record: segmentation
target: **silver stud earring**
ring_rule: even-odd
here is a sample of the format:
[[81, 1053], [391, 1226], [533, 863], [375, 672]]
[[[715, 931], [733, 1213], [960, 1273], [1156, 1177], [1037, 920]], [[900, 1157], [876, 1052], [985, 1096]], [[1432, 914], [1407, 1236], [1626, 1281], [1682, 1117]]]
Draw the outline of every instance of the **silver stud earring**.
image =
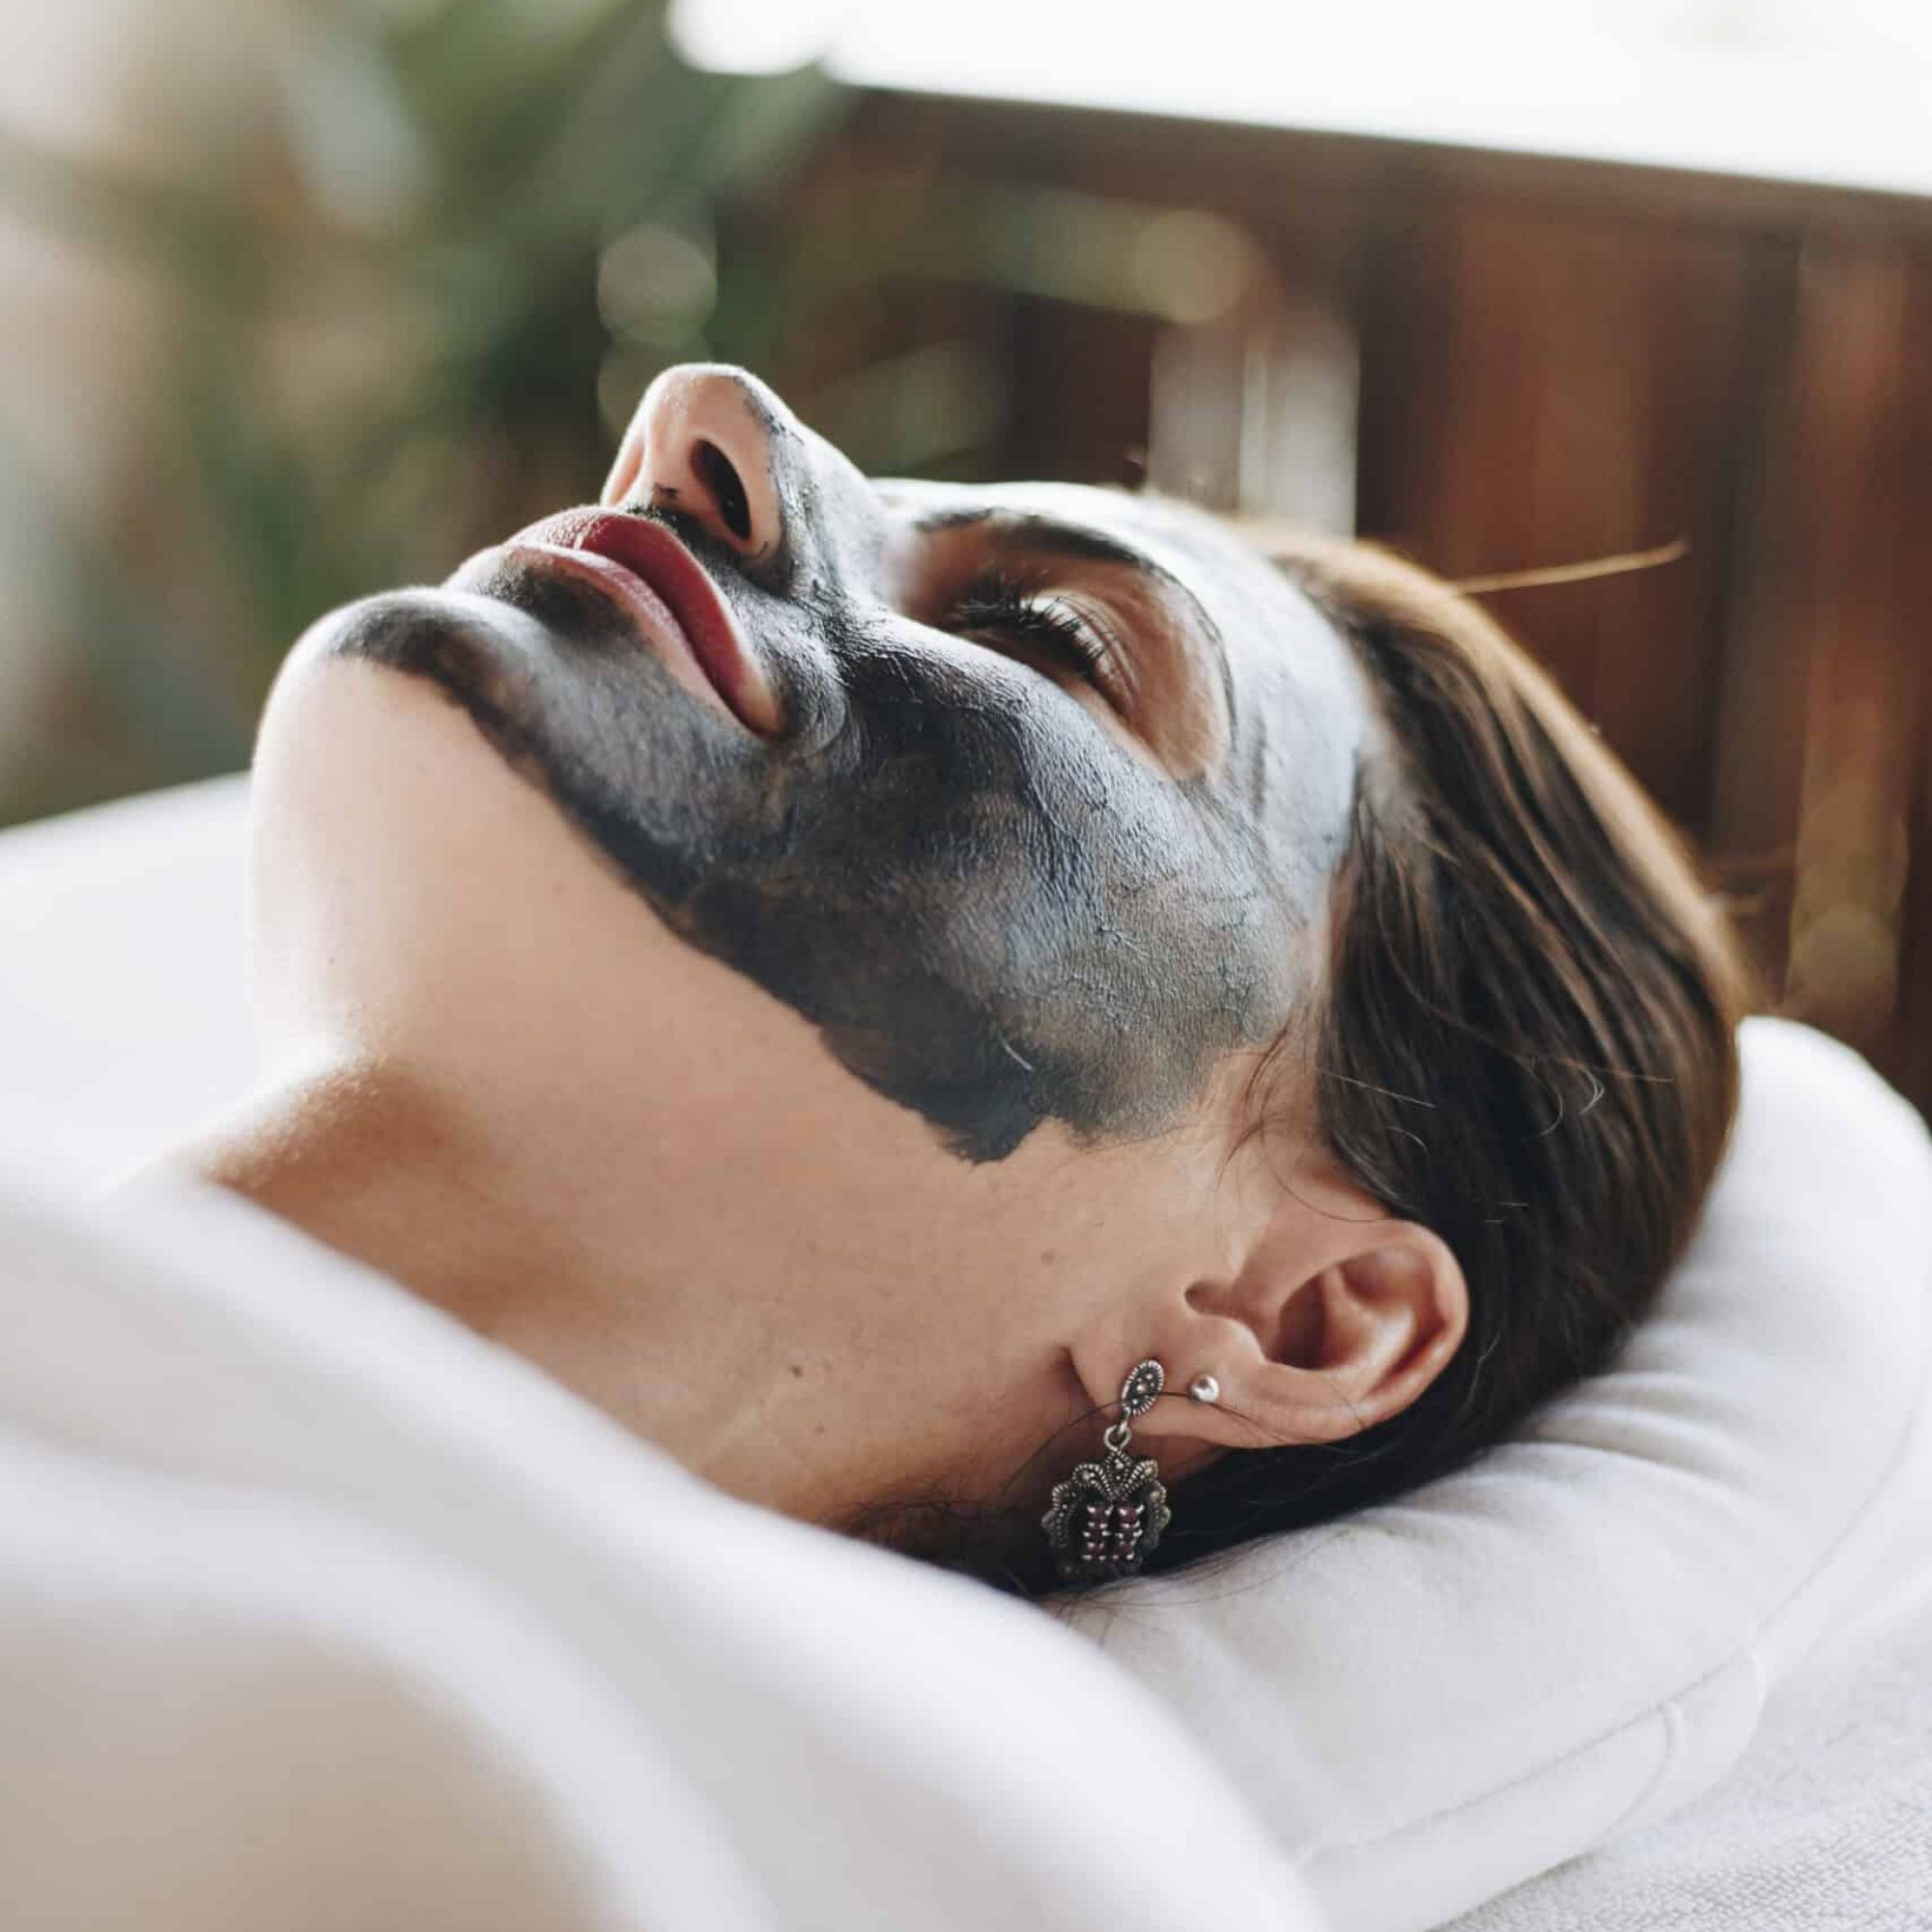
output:
[[1196, 1376], [1188, 1385], [1187, 1393], [1190, 1399], [1198, 1403], [1210, 1405], [1217, 1401], [1220, 1391], [1219, 1383], [1213, 1375], [1205, 1372]]
[[1127, 1376], [1122, 1391], [1119, 1419], [1104, 1432], [1104, 1459], [1081, 1463], [1053, 1490], [1050, 1508], [1041, 1520], [1063, 1582], [1100, 1581], [1135, 1574], [1173, 1518], [1154, 1459], [1130, 1455], [1131, 1423], [1151, 1410], [1165, 1386], [1165, 1372], [1157, 1359], [1140, 1362]]

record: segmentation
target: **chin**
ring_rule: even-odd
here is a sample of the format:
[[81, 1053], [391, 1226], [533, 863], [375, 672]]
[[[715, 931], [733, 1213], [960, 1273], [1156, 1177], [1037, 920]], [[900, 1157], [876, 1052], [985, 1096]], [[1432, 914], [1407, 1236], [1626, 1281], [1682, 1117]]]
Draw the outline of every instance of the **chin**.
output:
[[[556, 930], [555, 882], [576, 867], [595, 869], [567, 827], [533, 788], [519, 780], [460, 706], [433, 681], [333, 650], [336, 617], [313, 627], [285, 661], [265, 711], [252, 764], [248, 935], [259, 1021], [271, 1061], [322, 1037], [375, 1051], [420, 1049], [447, 1014], [486, 1000], [485, 979], [500, 979], [514, 952], [541, 929]], [[599, 877], [613, 913], [624, 909], [621, 890]]]
[[830, 1105], [882, 1115], [903, 1139], [903, 1115], [862, 1090], [827, 1055], [809, 1023], [748, 980], [677, 937], [539, 787], [525, 781], [437, 682], [332, 649], [312, 632], [284, 664], [263, 720], [252, 777], [249, 912], [252, 985], [267, 1066], [271, 1078], [328, 1059], [405, 1065], [423, 1072], [504, 1122], [554, 1102], [589, 1118], [623, 1119], [640, 1140], [696, 1137], [695, 1122], [716, 1114], [721, 1145], [781, 1094], [795, 1118]]

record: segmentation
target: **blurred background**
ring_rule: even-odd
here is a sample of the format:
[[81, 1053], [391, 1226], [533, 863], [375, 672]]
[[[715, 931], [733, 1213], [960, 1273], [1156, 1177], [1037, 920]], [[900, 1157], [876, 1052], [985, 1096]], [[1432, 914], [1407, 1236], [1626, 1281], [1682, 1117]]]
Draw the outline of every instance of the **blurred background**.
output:
[[71, 0], [53, 11], [9, 1], [0, 115], [0, 824], [242, 765], [279, 656], [321, 610], [380, 586], [441, 578], [469, 551], [597, 488], [623, 423], [657, 369], [695, 356], [745, 361], [873, 471], [1152, 483], [1217, 507], [1387, 539], [1452, 578], [1513, 572], [1683, 541], [1682, 560], [1635, 575], [1498, 592], [1492, 607], [1530, 643], [1729, 883], [1777, 1000], [1857, 1044], [1925, 1106], [1932, 1098], [1932, 12], [1918, 0], [1350, 0], [1347, 8], [984, 0], [954, 10], [780, 0]]

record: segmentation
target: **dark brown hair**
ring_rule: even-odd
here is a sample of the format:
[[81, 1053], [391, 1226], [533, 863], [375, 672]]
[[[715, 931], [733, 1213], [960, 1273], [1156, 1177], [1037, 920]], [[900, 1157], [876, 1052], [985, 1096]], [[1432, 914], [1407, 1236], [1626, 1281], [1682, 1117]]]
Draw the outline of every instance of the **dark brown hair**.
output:
[[[1349, 640], [1370, 683], [1384, 741], [1358, 773], [1351, 839], [1334, 883], [1327, 966], [1319, 999], [1264, 1054], [1248, 1088], [1252, 1136], [1308, 1137], [1318, 1140], [1388, 1213], [1428, 1226], [1455, 1254], [1468, 1286], [1468, 1330], [1447, 1368], [1402, 1412], [1341, 1442], [1229, 1452], [1174, 1490], [1174, 1522], [1145, 1565], [1150, 1575], [1196, 1564], [1259, 1538], [1354, 1512], [1455, 1467], [1504, 1436], [1540, 1402], [1605, 1364], [1653, 1298], [1691, 1230], [1723, 1151], [1738, 1095], [1736, 1028], [1750, 996], [1749, 978], [1721, 909], [1678, 837], [1550, 680], [1472, 598], [1386, 552], [1363, 544], [1300, 540], [1268, 553]], [[842, 1525], [1022, 1595], [1055, 1590], [1037, 1515], [933, 1501]], [[1064, 1431], [1016, 1476], [1065, 1464]]]
[[1320, 1015], [1277, 1041], [1251, 1089], [1260, 1134], [1289, 1116], [1305, 1132], [1310, 1060], [1320, 1138], [1388, 1212], [1429, 1226], [1458, 1257], [1469, 1289], [1469, 1330], [1449, 1366], [1409, 1408], [1343, 1443], [1229, 1453], [1176, 1491], [1176, 1521], [1147, 1568], [1167, 1571], [1255, 1538], [1353, 1511], [1467, 1461], [1559, 1388], [1604, 1366], [1651, 1300], [1691, 1229], [1725, 1145], [1737, 1096], [1736, 1025], [1748, 1000], [1748, 977], [1723, 916], [1677, 837], [1544, 672], [1473, 600], [1403, 560], [1366, 545], [1304, 542], [1272, 554], [1352, 644], [1377, 697], [1388, 746], [1360, 775], [1350, 848], [1336, 880], [1329, 972]]

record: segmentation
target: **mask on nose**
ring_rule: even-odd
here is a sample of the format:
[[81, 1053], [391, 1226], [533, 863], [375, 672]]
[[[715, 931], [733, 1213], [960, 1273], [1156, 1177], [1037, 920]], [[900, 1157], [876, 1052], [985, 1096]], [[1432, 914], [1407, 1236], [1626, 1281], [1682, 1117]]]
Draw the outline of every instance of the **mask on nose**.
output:
[[699, 365], [668, 370], [652, 384], [632, 421], [601, 496], [603, 503], [676, 513], [753, 572], [771, 568], [787, 536], [784, 497], [801, 495], [805, 433], [773, 393], [741, 371]]

